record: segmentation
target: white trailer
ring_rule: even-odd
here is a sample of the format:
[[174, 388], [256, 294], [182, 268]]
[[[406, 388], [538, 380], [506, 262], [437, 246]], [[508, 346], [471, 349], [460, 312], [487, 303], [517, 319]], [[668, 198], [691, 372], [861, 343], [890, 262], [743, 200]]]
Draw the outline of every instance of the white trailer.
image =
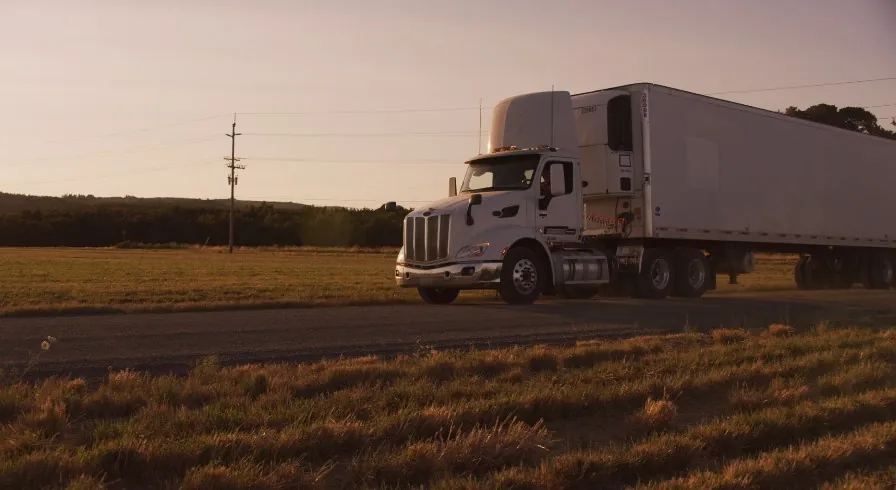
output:
[[447, 198], [416, 209], [405, 220], [403, 249], [399, 253], [395, 273], [398, 286], [418, 288], [423, 299], [433, 303], [450, 303], [464, 289], [494, 288], [508, 304], [534, 303], [543, 293], [579, 298], [594, 296], [600, 287], [650, 298], [672, 296], [697, 297], [715, 287], [716, 273], [728, 273], [732, 281], [753, 269], [753, 252], [801, 253], [793, 275], [799, 288], [847, 288], [858, 282], [871, 289], [893, 289], [896, 255], [896, 141], [814, 123], [770, 111], [648, 83], [641, 83], [572, 95], [567, 92], [541, 92], [510, 97], [496, 105], [490, 130], [488, 153], [469, 159], [459, 195], [452, 178]]

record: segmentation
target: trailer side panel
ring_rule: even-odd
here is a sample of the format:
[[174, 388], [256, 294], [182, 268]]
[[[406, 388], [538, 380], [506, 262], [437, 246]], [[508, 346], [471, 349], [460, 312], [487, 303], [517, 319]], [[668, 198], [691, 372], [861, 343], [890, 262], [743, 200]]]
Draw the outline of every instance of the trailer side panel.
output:
[[654, 235], [659, 237], [737, 241], [896, 247], [896, 142], [812, 123], [767, 111], [659, 86], [651, 86], [649, 112], [651, 131], [652, 172], [651, 179]]

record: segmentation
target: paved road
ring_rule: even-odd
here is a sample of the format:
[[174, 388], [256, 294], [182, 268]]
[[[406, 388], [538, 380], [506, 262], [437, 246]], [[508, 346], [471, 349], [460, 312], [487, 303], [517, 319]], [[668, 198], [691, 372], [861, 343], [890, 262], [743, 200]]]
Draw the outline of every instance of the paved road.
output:
[[36, 376], [63, 373], [93, 377], [102, 375], [108, 367], [148, 369], [158, 372], [182, 372], [200, 357], [215, 354], [225, 363], [274, 361], [305, 361], [340, 355], [389, 354], [429, 347], [461, 347], [543, 342], [547, 343], [570, 342], [575, 340], [681, 330], [686, 322], [703, 329], [725, 326], [762, 326], [787, 320], [792, 324], [807, 324], [826, 319], [888, 315], [896, 321], [896, 291], [872, 291], [859, 290], [806, 293], [789, 291], [743, 294], [716, 294], [697, 300], [642, 301], [627, 299], [597, 299], [589, 301], [551, 301], [526, 307], [514, 307], [498, 304], [456, 305], [446, 306], [416, 305], [154, 314], [116, 315], [0, 319], [0, 365], [19, 365], [47, 334], [60, 340], [41, 360]]

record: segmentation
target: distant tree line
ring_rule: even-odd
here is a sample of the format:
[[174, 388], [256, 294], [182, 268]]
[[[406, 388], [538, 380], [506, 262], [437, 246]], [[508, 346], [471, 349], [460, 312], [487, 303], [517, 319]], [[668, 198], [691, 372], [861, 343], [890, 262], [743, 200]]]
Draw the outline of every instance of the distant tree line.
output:
[[[91, 208], [71, 210], [30, 210], [0, 215], [0, 246], [65, 246], [88, 247], [114, 246], [123, 242], [154, 244], [165, 243], [228, 245], [229, 210], [163, 205], [155, 207], [98, 204]], [[399, 207], [387, 211], [384, 207], [377, 210], [360, 210], [307, 206], [301, 209], [275, 209], [272, 205], [261, 203], [238, 209], [235, 213], [235, 243], [242, 246], [259, 246], [276, 245], [394, 247], [401, 246], [402, 220], [409, 210]]]

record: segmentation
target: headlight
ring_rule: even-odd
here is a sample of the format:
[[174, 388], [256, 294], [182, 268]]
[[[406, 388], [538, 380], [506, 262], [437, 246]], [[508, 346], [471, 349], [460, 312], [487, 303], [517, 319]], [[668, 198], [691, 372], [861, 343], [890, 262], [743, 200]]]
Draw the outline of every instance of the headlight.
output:
[[482, 243], [463, 247], [456, 255], [457, 259], [482, 256], [485, 252], [489, 245], [489, 243]]

